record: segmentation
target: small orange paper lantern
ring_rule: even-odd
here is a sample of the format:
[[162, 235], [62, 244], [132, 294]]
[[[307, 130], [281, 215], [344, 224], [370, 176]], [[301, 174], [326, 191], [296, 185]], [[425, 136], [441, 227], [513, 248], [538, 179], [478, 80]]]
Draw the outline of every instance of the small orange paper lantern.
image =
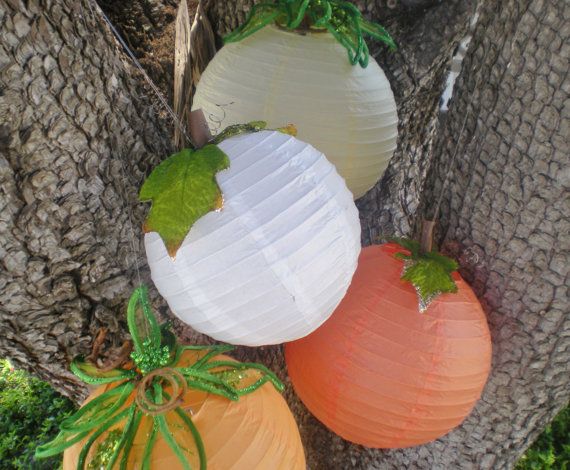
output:
[[419, 313], [417, 292], [410, 283], [401, 280], [403, 261], [394, 257], [402, 248], [394, 244], [363, 248], [354, 278], [346, 296], [328, 321], [310, 336], [286, 345], [286, 359], [290, 377], [296, 392], [312, 414], [335, 433], [347, 440], [373, 448], [395, 448], [419, 445], [439, 438], [461, 423], [470, 412], [481, 394], [490, 370], [491, 342], [485, 315], [474, 293], [456, 272], [452, 274], [459, 290], [454, 294], [443, 294], [433, 300], [425, 313]]
[[[208, 470], [246, 470], [259, 469], [306, 470], [304, 452], [295, 420], [284, 399], [271, 383], [267, 383], [253, 393], [243, 396], [237, 401], [191, 389], [186, 394], [181, 408], [189, 415], [201, 435], [206, 453]], [[160, 433], [158, 432], [150, 460], [150, 469], [167, 470], [183, 470], [182, 465]], [[170, 430], [178, 442], [187, 442], [187, 457], [192, 469], [200, 469], [198, 455], [190, 437], [176, 414], [172, 412], [165, 415]], [[145, 416], [135, 437], [126, 469], [140, 469], [152, 422], [149, 417]], [[81, 441], [64, 451], [63, 470], [76, 470], [80, 452], [86, 441]], [[87, 458], [88, 464], [113, 430], [123, 426], [125, 422], [120, 422], [95, 442]], [[177, 366], [183, 367], [195, 363], [201, 353], [186, 351]], [[259, 377], [249, 371], [239, 386], [247, 386]], [[88, 399], [87, 403], [114, 385], [106, 385], [98, 388]], [[228, 356], [220, 355], [212, 360], [232, 360]], [[128, 406], [134, 399], [134, 395], [123, 406]]]

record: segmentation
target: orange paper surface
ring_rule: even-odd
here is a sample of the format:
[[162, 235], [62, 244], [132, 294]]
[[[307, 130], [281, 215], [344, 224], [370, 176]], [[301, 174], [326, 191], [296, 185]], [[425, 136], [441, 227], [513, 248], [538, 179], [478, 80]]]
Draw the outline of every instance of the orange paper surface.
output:
[[400, 280], [404, 261], [394, 258], [394, 254], [404, 250], [393, 244], [363, 248], [354, 278], [346, 296], [328, 321], [315, 332], [307, 337], [286, 345], [286, 362], [295, 390], [309, 410], [332, 431], [350, 441], [374, 448], [393, 448], [419, 445], [441, 437], [463, 421], [478, 400], [488, 377], [491, 359], [491, 341], [485, 314], [470, 287], [454, 272], [458, 293], [441, 295], [432, 302], [425, 313], [419, 313], [417, 295], [412, 285]]
[[[201, 435], [206, 449], [208, 470], [248, 470], [259, 469], [306, 470], [305, 457], [297, 425], [283, 397], [274, 388], [272, 384], [267, 383], [255, 392], [242, 397], [236, 402], [217, 396], [193, 390], [189, 390], [185, 397], [182, 408], [188, 412]], [[184, 468], [159, 433], [151, 459], [151, 470], [176, 470]], [[187, 455], [192, 469], [199, 469], [199, 462], [197, 452], [190, 434], [184, 430], [178, 417], [172, 411], [166, 414], [170, 430], [180, 444], [184, 445], [188, 450]], [[141, 461], [152, 420], [145, 416], [137, 433], [131, 452], [127, 469], [141, 469]], [[64, 470], [76, 470], [78, 457], [84, 442], [80, 442], [64, 452]], [[178, 366], [191, 365], [199, 357], [197, 352], [186, 351]], [[241, 386], [249, 384], [258, 378], [255, 371], [247, 371], [247, 376]], [[115, 385], [111, 384], [99, 388], [89, 397], [88, 401]], [[228, 356], [218, 356], [212, 360], [230, 360]], [[93, 446], [89, 456], [92, 457], [100, 439]]]

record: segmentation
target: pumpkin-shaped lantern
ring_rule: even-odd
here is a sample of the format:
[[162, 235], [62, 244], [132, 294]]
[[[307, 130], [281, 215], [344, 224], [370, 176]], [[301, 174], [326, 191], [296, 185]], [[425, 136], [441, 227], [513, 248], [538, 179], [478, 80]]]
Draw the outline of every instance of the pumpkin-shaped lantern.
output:
[[360, 227], [358, 213], [351, 195], [342, 179], [320, 151], [293, 137], [272, 130], [231, 137], [218, 145], [230, 159], [229, 169], [218, 173], [217, 180], [223, 195], [224, 203], [221, 211], [208, 213], [194, 224], [173, 259], [169, 254], [160, 236], [155, 231], [145, 234], [145, 247], [153, 281], [176, 315], [196, 330], [223, 342], [253, 346], [282, 343], [306, 336], [326, 320], [345, 294], [355, 269], [360, 248]]
[[347, 440], [373, 448], [393, 448], [415, 446], [439, 438], [461, 423], [470, 412], [481, 394], [489, 373], [491, 356], [491, 342], [485, 315], [473, 292], [457, 273], [452, 273], [458, 293], [440, 295], [434, 299], [424, 313], [419, 313], [417, 293], [412, 285], [400, 279], [405, 263], [393, 255], [403, 250], [396, 244], [363, 248], [353, 281], [347, 294], [331, 318], [319, 329], [309, 336], [286, 346], [286, 358], [289, 374], [296, 392], [314, 416], [334, 432]]
[[[222, 354], [230, 349], [227, 345], [207, 346], [181, 346], [165, 327], [159, 327], [143, 287], [135, 290], [130, 302], [127, 317], [133, 343], [132, 362], [123, 366], [101, 369], [93, 362], [77, 357], [72, 364], [72, 371], [88, 384], [101, 384], [80, 410], [62, 422], [60, 434], [52, 441], [37, 448], [36, 457], [47, 457], [65, 450], [63, 470], [110, 469], [226, 470], [277, 469], [305, 470], [305, 458], [297, 426], [285, 401], [279, 393], [284, 387], [272, 372], [260, 364], [240, 363]], [[99, 349], [96, 341], [93, 354]]]
[[[180, 407], [191, 419], [202, 439], [208, 470], [245, 470], [258, 469], [305, 470], [306, 466], [302, 444], [297, 426], [285, 400], [271, 383], [267, 383], [253, 393], [242, 397], [237, 401], [189, 388], [183, 398]], [[126, 419], [117, 423], [95, 441], [85, 459], [88, 468], [105, 468], [106, 459], [119, 441]], [[165, 413], [165, 421], [175, 441], [179, 443], [191, 468], [200, 469], [199, 453], [183, 420], [175, 411]], [[152, 452], [148, 459], [149, 469], [185, 470], [184, 467], [162, 433], [157, 431]], [[127, 469], [143, 468], [142, 464], [153, 425], [152, 416], [143, 415], [138, 431], [134, 436], [128, 459]], [[64, 452], [64, 470], [76, 470], [86, 440], [82, 440]], [[197, 362], [202, 354], [192, 351], [186, 351], [180, 360], [179, 367], [191, 366]], [[237, 378], [240, 388], [246, 387], [257, 379], [257, 373], [243, 373], [245, 378]], [[87, 404], [113, 386], [107, 384], [96, 389], [88, 399]], [[228, 356], [221, 355], [213, 357], [212, 361], [232, 361]], [[126, 405], [134, 400], [134, 391]]]
[[[277, 1], [274, 10], [284, 14], [271, 17], [277, 22], [249, 35], [259, 24], [259, 18], [270, 6], [266, 3], [254, 12], [244, 31], [238, 30], [229, 42], [217, 53], [202, 75], [197, 87], [192, 109], [203, 109], [210, 122], [212, 131], [225, 126], [261, 118], [273, 127], [285, 122], [293, 122], [299, 129], [299, 137], [324, 153], [335, 166], [355, 198], [360, 197], [376, 183], [382, 175], [396, 147], [398, 117], [394, 97], [385, 74], [373, 58], [368, 61], [368, 52], [361, 34], [380, 27], [364, 20], [354, 6], [344, 2], [297, 2], [305, 11], [295, 12], [295, 18], [308, 19], [312, 27], [301, 31], [291, 30], [298, 26], [298, 22], [284, 18], [294, 5], [287, 1]], [[340, 40], [345, 44], [359, 44], [361, 50], [353, 53], [354, 62], [358, 60], [365, 66], [352, 65]], [[332, 4], [332, 15], [327, 19], [318, 16], [327, 9], [325, 4]], [[345, 38], [344, 31], [352, 30], [353, 24], [358, 24], [357, 32]], [[376, 38], [386, 40], [387, 34]], [[342, 21], [350, 22], [345, 27]]]

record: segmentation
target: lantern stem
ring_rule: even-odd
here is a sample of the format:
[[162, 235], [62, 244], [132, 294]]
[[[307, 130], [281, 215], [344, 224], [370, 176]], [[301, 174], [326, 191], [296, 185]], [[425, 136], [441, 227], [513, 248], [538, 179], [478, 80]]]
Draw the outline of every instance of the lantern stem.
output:
[[200, 148], [204, 146], [204, 145], [213, 138], [210, 132], [209, 127], [202, 109], [196, 109], [190, 113], [189, 122], [190, 132], [192, 139], [196, 146], [196, 148]]
[[343, 0], [275, 0], [271, 2], [256, 3], [251, 9], [246, 22], [224, 38], [225, 43], [240, 41], [270, 24], [276, 24], [290, 30], [326, 30], [331, 33], [340, 44], [347, 49], [350, 62], [353, 66], [358, 63], [364, 68], [368, 65], [369, 57], [369, 51], [363, 36], [367, 35], [377, 40], [386, 43], [392, 50], [396, 50], [396, 44], [385, 29], [380, 25], [366, 20], [358, 9], [353, 3]]
[[421, 250], [425, 253], [431, 252], [433, 248], [433, 242], [434, 230], [436, 222], [431, 220], [427, 220], [423, 219], [422, 226], [421, 240], [420, 242], [421, 246]]

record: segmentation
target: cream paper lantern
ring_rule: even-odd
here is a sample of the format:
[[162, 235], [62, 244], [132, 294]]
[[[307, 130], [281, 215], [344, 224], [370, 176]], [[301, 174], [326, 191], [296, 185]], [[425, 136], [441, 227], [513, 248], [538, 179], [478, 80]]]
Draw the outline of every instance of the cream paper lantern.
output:
[[270, 127], [276, 127], [285, 122], [293, 122], [299, 129], [298, 137], [323, 152], [335, 166], [356, 199], [367, 192], [382, 176], [396, 147], [398, 118], [395, 101], [388, 80], [376, 61], [371, 57], [367, 68], [350, 65], [345, 48], [328, 32], [308, 32], [304, 35], [279, 29], [275, 26], [268, 26], [239, 42], [226, 44], [208, 65], [199, 82], [193, 104], [193, 109], [202, 108], [209, 119], [212, 132], [229, 125], [260, 119], [267, 121]]
[[218, 145], [230, 158], [230, 168], [217, 174], [217, 180], [224, 196], [224, 205], [221, 211], [208, 213], [194, 224], [174, 258], [170, 257], [161, 238], [154, 232], [145, 234], [145, 245], [152, 278], [157, 288], [177, 316], [196, 330], [223, 342], [252, 346], [275, 344], [294, 340], [306, 336], [318, 327], [330, 316], [345, 294], [355, 271], [360, 248], [360, 228], [358, 212], [343, 180], [321, 152], [294, 137], [273, 131], [263, 131], [231, 138]]

